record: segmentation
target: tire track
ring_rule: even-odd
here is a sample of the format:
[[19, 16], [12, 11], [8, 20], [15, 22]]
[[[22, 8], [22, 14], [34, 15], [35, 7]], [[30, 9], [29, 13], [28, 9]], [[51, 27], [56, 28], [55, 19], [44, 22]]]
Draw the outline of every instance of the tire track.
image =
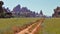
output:
[[[39, 19], [41, 20], [38, 20], [34, 23], [21, 31], [17, 33], [14, 34], [37, 34], [37, 32], [41, 27], [42, 22], [43, 24], [44, 19]], [[32, 27], [33, 25], [34, 27], [35, 28]]]

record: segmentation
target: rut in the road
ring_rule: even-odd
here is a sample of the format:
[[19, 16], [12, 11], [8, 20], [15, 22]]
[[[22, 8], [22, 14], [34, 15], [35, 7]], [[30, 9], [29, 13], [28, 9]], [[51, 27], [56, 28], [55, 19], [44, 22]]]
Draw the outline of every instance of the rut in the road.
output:
[[[41, 20], [37, 20], [36, 22], [29, 24], [26, 26], [22, 28], [20, 28], [14, 27], [18, 30], [14, 31], [14, 34], [37, 34], [37, 32], [41, 27], [41, 25], [44, 20], [45, 19], [39, 19]], [[13, 29], [14, 29], [14, 28], [13, 27]]]

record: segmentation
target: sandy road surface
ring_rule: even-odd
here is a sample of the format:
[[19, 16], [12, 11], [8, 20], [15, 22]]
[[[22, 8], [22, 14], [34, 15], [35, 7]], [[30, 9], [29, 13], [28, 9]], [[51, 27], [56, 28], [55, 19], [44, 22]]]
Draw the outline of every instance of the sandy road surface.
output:
[[[25, 29], [15, 34], [35, 34], [41, 25], [44, 20], [42, 19], [39, 20], [35, 23], [29, 26]], [[29, 31], [32, 27], [33, 29], [32, 25], [33, 27], [35, 24], [35, 28], [31, 31]]]

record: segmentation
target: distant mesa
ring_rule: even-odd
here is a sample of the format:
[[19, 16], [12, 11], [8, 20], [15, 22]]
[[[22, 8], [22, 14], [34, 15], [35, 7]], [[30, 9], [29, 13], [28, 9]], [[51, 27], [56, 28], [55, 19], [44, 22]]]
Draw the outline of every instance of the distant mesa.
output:
[[13, 8], [12, 13], [14, 15], [18, 17], [43, 17], [43, 14], [42, 9], [39, 14], [34, 11], [32, 11], [26, 7], [24, 7], [20, 8], [22, 7], [18, 4], [17, 6]]
[[13, 12], [14, 11], [17, 12], [15, 11], [20, 11], [21, 6], [18, 4], [17, 6], [13, 8]]
[[[36, 13], [35, 11], [32, 11], [26, 7], [21, 7], [19, 3], [18, 5], [14, 7], [12, 11], [8, 8], [2, 7], [3, 3], [4, 4], [1, 0], [0, 2], [0, 13], [2, 16], [2, 17], [6, 18], [6, 17], [10, 18], [11, 17], [43, 17], [44, 16], [42, 11], [41, 9], [40, 13]], [[1, 10], [2, 8], [2, 12]]]
[[56, 7], [58, 8], [54, 9], [54, 15], [53, 13], [52, 17], [60, 17], [60, 7]]
[[21, 10], [23, 12], [27, 12], [28, 10], [28, 8], [26, 7], [22, 7]]

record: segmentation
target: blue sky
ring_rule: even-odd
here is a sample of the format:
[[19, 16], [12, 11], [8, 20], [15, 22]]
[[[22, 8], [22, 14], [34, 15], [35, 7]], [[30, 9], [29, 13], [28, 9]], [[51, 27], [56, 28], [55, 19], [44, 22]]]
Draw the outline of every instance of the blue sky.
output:
[[22, 8], [23, 7], [26, 7], [31, 10], [39, 13], [41, 9], [43, 12], [43, 14], [50, 16], [54, 13], [53, 9], [54, 9], [58, 6], [60, 6], [60, 0], [3, 0], [4, 4], [3, 6], [6, 7], [10, 7], [8, 8], [12, 10], [16, 5], [20, 4]]

